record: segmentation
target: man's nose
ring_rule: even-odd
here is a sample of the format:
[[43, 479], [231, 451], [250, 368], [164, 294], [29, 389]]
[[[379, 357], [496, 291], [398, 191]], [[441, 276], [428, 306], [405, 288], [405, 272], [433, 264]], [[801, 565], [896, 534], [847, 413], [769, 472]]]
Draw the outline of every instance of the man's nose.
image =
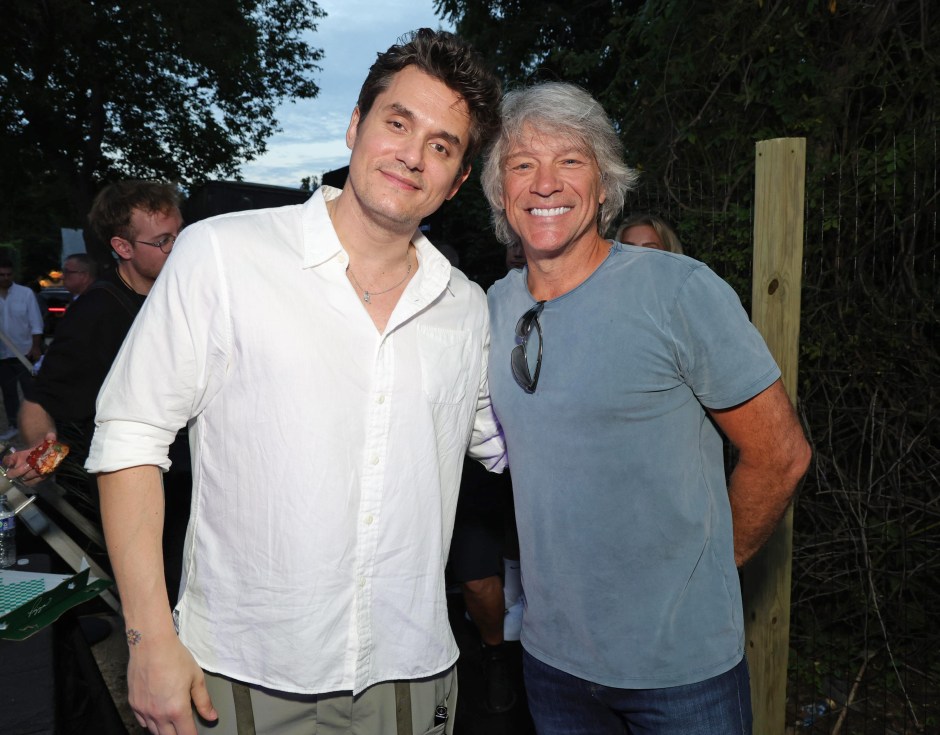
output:
[[563, 188], [560, 178], [554, 168], [550, 166], [539, 166], [535, 173], [532, 182], [532, 191], [542, 196], [548, 196], [559, 191]]
[[399, 152], [399, 158], [409, 170], [421, 171], [424, 167], [425, 147], [424, 143], [415, 137], [411, 137], [402, 142]]

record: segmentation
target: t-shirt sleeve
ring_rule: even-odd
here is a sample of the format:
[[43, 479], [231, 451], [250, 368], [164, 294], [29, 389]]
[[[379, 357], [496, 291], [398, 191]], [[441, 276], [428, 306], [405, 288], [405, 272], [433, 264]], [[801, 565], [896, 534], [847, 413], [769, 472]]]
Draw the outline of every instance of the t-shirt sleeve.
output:
[[681, 375], [703, 405], [712, 409], [724, 409], [740, 404], [760, 393], [780, 377], [780, 371], [760, 334], [749, 320], [737, 295], [731, 287], [704, 265], [692, 270], [679, 290], [669, 324]]

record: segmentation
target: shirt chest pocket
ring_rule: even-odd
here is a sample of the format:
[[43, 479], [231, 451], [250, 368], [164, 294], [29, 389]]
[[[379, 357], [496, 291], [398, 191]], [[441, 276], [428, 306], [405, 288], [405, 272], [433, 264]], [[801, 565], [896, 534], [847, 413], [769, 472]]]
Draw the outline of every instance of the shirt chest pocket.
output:
[[445, 404], [454, 404], [462, 402], [466, 396], [469, 371], [480, 364], [480, 360], [473, 357], [473, 342], [470, 331], [447, 329], [425, 325], [419, 325], [418, 334], [418, 343], [421, 371], [422, 390], [430, 403]]

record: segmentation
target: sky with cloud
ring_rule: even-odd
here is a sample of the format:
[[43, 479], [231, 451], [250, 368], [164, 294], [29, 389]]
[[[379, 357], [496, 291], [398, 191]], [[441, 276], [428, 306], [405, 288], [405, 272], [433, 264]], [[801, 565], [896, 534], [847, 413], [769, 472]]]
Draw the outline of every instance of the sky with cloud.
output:
[[320, 177], [325, 172], [348, 164], [348, 151], [345, 145], [345, 132], [361, 85], [377, 54], [395, 43], [402, 34], [423, 26], [451, 29], [434, 15], [433, 0], [317, 0], [328, 16], [321, 19], [311, 42], [314, 47], [322, 48], [324, 53], [316, 79], [321, 92], [314, 100], [286, 101], [280, 107], [277, 114], [282, 131], [268, 140], [268, 153], [241, 167], [242, 178], [249, 182], [298, 187], [302, 178], [310, 175]]

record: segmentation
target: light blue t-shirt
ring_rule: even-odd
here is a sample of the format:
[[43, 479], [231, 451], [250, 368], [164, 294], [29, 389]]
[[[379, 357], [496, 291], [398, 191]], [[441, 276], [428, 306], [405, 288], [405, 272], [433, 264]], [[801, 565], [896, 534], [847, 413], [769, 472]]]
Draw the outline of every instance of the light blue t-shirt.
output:
[[492, 329], [488, 379], [495, 408], [507, 439], [521, 551], [521, 565], [526, 602], [522, 642], [529, 653], [549, 665], [593, 682], [619, 688], [659, 688], [701, 681], [729, 670], [743, 657], [742, 603], [733, 553], [732, 522], [724, 472], [722, 440], [703, 407], [718, 409], [739, 405], [771, 385], [781, 373], [732, 289], [700, 262], [671, 253], [615, 244], [605, 262], [579, 287], [545, 304], [540, 317], [544, 353], [537, 390], [527, 395], [514, 380], [510, 365], [517, 321], [535, 302], [527, 288], [525, 270], [512, 271], [488, 291]]

